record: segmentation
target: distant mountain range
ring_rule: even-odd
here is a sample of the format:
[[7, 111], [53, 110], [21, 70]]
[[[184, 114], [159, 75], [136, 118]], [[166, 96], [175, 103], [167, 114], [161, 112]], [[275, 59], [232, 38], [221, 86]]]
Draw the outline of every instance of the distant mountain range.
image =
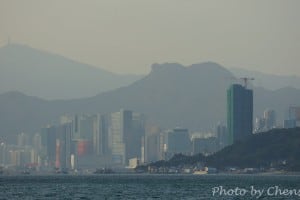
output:
[[[208, 62], [193, 65], [186, 67], [176, 63], [154, 64], [150, 73], [141, 79], [127, 86], [110, 91], [102, 93], [93, 97], [73, 100], [61, 100], [47, 101], [35, 97], [27, 96], [17, 92], [11, 92], [0, 95], [0, 136], [6, 137], [10, 135], [14, 135], [22, 131], [32, 133], [39, 131], [41, 127], [49, 123], [55, 123], [59, 118], [59, 116], [65, 113], [104, 113], [115, 112], [122, 108], [130, 109], [147, 115], [150, 123], [159, 125], [163, 128], [173, 128], [177, 126], [189, 128], [191, 130], [211, 130], [219, 121], [226, 122], [226, 91], [229, 85], [233, 82], [229, 77], [233, 77], [232, 73], [223, 67], [215, 63]], [[286, 111], [290, 105], [300, 105], [300, 90], [293, 88], [284, 88], [273, 91], [262, 88], [254, 87], [254, 117], [262, 114], [264, 109], [268, 108], [276, 110], [279, 122], [283, 119]]]
[[[56, 54], [51, 53], [33, 48], [26, 45], [14, 44], [15, 43], [0, 47], [0, 94], [5, 92], [18, 91], [30, 96], [34, 96], [48, 100], [59, 99], [69, 99], [91, 97], [101, 93], [115, 89], [120, 87], [127, 86], [145, 76], [142, 75], [122, 75], [109, 72], [100, 68], [77, 62]], [[229, 69], [235, 77], [255, 77], [253, 84], [258, 87], [263, 87], [267, 89], [274, 90], [286, 87], [292, 87], [300, 89], [300, 77], [294, 76], [283, 76], [266, 74], [259, 72], [246, 70], [238, 68]], [[229, 79], [232, 77], [225, 77]]]
[[35, 96], [46, 99], [68, 99], [88, 97], [94, 96], [102, 92], [107, 91], [128, 85], [144, 76], [137, 75], [121, 75], [112, 73], [96, 67], [74, 61], [58, 55], [35, 49], [25, 45], [13, 44], [8, 44], [0, 49], [0, 93], [11, 91], [19, 91], [31, 96]]
[[295, 88], [300, 89], [300, 77], [296, 76], [278, 75], [268, 74], [256, 71], [242, 69], [240, 68], [233, 68], [229, 70], [237, 77], [252, 77], [256, 79], [253, 81], [253, 85], [259, 87], [263, 87], [270, 90], [275, 90], [280, 89], [286, 87], [291, 87]]

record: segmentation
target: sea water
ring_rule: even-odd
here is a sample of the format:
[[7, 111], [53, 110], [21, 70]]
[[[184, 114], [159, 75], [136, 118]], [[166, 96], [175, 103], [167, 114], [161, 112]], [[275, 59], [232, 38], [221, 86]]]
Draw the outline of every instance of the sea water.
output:
[[106, 174], [102, 175], [68, 175], [36, 176], [32, 175], [24, 176], [0, 176], [0, 199], [96, 199], [244, 199], [300, 199], [300, 176], [250, 175], [168, 175], [134, 174]]

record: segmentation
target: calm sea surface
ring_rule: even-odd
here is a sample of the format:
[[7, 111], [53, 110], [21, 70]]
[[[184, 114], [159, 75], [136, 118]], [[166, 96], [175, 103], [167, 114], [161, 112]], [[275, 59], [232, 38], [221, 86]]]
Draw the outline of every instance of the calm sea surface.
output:
[[113, 174], [115, 175], [102, 175], [80, 176], [63, 175], [53, 176], [0, 176], [0, 199], [244, 199], [300, 199], [300, 176], [269, 176], [247, 175], [206, 175], [204, 176], [190, 175], [121, 175]]

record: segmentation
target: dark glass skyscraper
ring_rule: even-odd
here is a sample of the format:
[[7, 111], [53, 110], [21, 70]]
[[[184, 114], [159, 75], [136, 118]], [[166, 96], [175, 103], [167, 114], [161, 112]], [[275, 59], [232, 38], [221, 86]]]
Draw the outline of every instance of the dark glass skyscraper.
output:
[[248, 136], [252, 134], [253, 128], [253, 91], [242, 86], [238, 84], [232, 84], [227, 91], [227, 123], [229, 139], [228, 141], [230, 145], [231, 144]]

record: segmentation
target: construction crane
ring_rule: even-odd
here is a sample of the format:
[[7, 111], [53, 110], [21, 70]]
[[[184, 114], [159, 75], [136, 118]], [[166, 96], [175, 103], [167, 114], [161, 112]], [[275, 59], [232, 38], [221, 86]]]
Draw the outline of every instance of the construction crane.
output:
[[251, 80], [256, 80], [254, 78], [250, 77], [241, 77], [240, 79], [244, 81], [244, 86], [247, 90], [248, 81]]

